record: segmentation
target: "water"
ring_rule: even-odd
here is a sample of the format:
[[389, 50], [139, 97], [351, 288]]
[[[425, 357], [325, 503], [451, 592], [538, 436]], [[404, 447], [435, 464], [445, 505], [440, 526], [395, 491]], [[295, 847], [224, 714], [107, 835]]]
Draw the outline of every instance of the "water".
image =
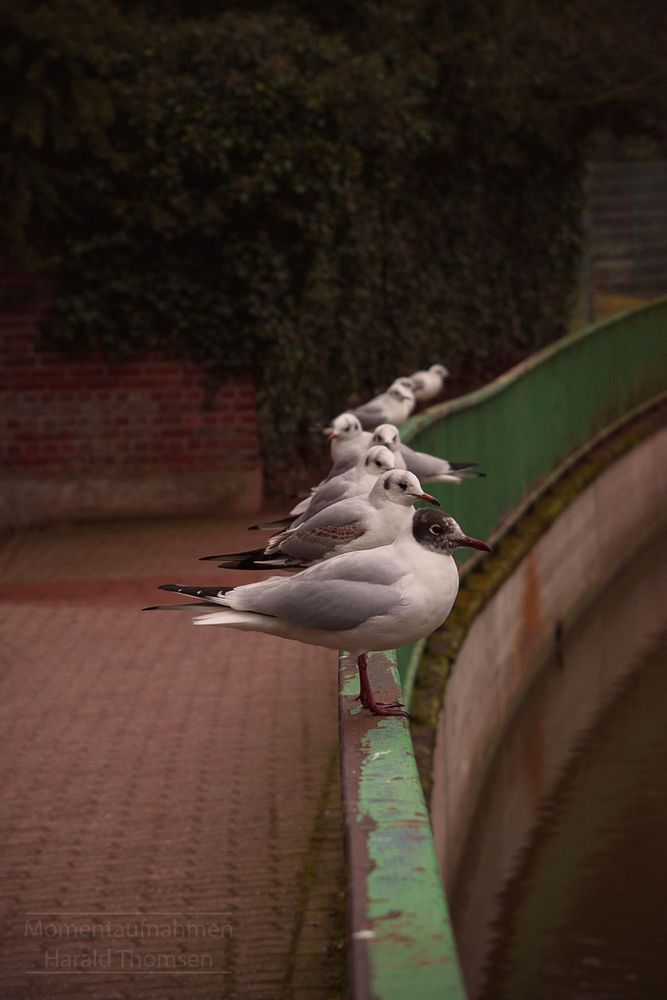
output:
[[607, 589], [563, 643], [526, 700], [490, 771], [469, 847], [450, 898], [469, 994], [476, 1000], [663, 1000], [667, 995], [667, 943], [664, 930], [667, 911], [667, 536], [662, 536], [637, 557]]

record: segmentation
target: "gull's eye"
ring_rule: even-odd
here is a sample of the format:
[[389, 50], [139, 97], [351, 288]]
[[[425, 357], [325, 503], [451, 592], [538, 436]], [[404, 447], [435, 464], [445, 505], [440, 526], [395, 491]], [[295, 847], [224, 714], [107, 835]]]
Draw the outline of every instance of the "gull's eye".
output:
[[405, 481], [401, 481], [399, 484], [401, 490], [404, 491], [407, 489], [408, 485]]
[[433, 524], [429, 529], [432, 534], [437, 535], [443, 535], [443, 529], [441, 525], [437, 524]]
[[395, 443], [396, 443], [398, 439], [397, 436], [395, 436], [392, 438], [392, 442]]
[[375, 464], [378, 468], [382, 467], [382, 463], [378, 460], [375, 460]]

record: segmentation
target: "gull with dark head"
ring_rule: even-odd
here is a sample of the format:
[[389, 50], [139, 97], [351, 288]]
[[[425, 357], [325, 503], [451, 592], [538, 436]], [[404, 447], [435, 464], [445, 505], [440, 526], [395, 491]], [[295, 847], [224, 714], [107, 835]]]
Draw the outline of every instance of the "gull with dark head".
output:
[[459, 587], [458, 571], [452, 555], [457, 548], [467, 546], [489, 551], [487, 543], [466, 536], [454, 519], [439, 511], [420, 509], [410, 519], [392, 544], [333, 556], [292, 577], [273, 577], [261, 582], [238, 587], [198, 587], [175, 584], [164, 585], [161, 589], [197, 598], [194, 604], [169, 605], [145, 610], [196, 610], [195, 625], [214, 625], [264, 633], [334, 649], [346, 649], [356, 658], [360, 676], [360, 698], [363, 706], [376, 715], [408, 715], [400, 705], [377, 703], [368, 681], [366, 655], [369, 651], [392, 649], [417, 641], [433, 632], [444, 621], [453, 606]]

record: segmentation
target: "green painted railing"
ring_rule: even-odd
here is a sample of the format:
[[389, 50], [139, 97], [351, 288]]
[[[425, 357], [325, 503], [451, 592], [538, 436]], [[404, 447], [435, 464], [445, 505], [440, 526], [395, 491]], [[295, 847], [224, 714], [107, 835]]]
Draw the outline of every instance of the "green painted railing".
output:
[[[359, 686], [356, 664], [343, 657], [340, 676], [341, 767], [348, 866], [348, 921], [350, 933], [349, 964], [353, 1000], [405, 1000], [466, 999], [433, 842], [429, 817], [417, 771], [407, 720], [403, 718], [377, 718], [362, 709], [357, 698]], [[394, 656], [375, 652], [369, 658], [369, 675], [373, 690], [388, 702], [401, 695]]]
[[[533, 356], [481, 390], [430, 409], [404, 426], [401, 436], [412, 448], [457, 461], [476, 460], [487, 477], [463, 482], [460, 486], [436, 485], [427, 487], [471, 535], [485, 539], [496, 536], [554, 472], [591, 444], [597, 436], [667, 389], [667, 298], [637, 310], [630, 311], [566, 337]], [[398, 651], [399, 670], [409, 693], [419, 651], [408, 647]]]
[[[477, 460], [487, 478], [466, 481], [457, 487], [443, 485], [429, 487], [468, 533], [483, 538], [498, 537], [536, 494], [601, 436], [667, 391], [667, 303], [667, 298], [567, 337], [534, 356], [482, 390], [435, 407], [403, 427], [402, 438], [414, 448], [454, 460]], [[356, 670], [342, 661], [340, 707], [344, 811], [346, 825], [349, 887], [351, 992], [355, 1000], [397, 1000], [419, 996], [421, 1000], [457, 1000], [465, 996], [442, 885], [434, 861], [434, 850], [407, 726], [402, 718], [378, 719], [358, 709]], [[393, 659], [380, 655], [372, 657], [373, 688], [391, 699], [401, 692]], [[409, 694], [421, 650], [408, 646], [397, 653], [406, 698]]]

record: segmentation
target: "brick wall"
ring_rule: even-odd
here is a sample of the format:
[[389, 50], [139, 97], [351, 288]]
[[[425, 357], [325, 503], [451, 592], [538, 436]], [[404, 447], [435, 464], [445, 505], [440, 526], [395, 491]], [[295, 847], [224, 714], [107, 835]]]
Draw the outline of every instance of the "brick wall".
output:
[[[253, 382], [249, 376], [225, 380], [211, 406], [206, 409], [204, 376], [196, 366], [152, 354], [114, 365], [97, 356], [77, 360], [36, 346], [37, 323], [47, 297], [42, 289], [32, 304], [0, 310], [0, 460], [2, 467], [0, 521], [10, 525], [66, 518], [194, 512], [212, 509], [231, 510], [241, 506], [256, 510], [261, 500], [261, 478]], [[16, 286], [15, 274], [8, 283]]]

